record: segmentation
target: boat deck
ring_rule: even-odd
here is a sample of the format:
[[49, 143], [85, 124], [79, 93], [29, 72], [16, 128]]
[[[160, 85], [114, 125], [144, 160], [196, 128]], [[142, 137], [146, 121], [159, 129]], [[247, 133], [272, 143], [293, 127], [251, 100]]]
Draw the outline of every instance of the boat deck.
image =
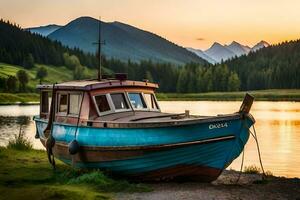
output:
[[137, 123], [150, 122], [160, 122], [181, 121], [208, 118], [214, 117], [212, 116], [203, 116], [187, 115], [184, 113], [177, 114], [167, 113], [155, 112], [139, 111], [133, 112], [132, 111], [128, 112], [116, 113], [99, 117], [94, 121], [105, 121], [126, 123], [127, 122]]
[[184, 113], [179, 114], [175, 114], [156, 112], [138, 111], [134, 112], [131, 111], [127, 112], [120, 112], [98, 117], [87, 121], [89, 124], [93, 124], [92, 126], [98, 127], [119, 128], [144, 128], [165, 127], [187, 125], [192, 124], [216, 122], [238, 119], [241, 117], [239, 113], [227, 114], [223, 115], [211, 116], [205, 116], [187, 115]]

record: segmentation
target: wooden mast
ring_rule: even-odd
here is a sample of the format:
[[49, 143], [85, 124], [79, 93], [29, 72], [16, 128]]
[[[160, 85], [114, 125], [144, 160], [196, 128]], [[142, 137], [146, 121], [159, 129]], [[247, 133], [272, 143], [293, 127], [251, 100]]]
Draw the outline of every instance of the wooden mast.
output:
[[101, 17], [99, 17], [98, 26], [98, 41], [92, 44], [97, 44], [98, 46], [98, 65], [99, 63], [98, 69], [98, 73], [97, 78], [100, 82], [102, 79], [102, 62], [101, 64], [102, 58], [101, 49], [101, 45], [104, 45], [105, 43], [105, 41], [102, 41], [101, 34]]
[[99, 64], [98, 77], [99, 82], [102, 78], [102, 74], [101, 63], [101, 57], [102, 59], [101, 54], [101, 17], [99, 17], [98, 34], [99, 34], [98, 39], [98, 47], [99, 59], [98, 57], [99, 61]]

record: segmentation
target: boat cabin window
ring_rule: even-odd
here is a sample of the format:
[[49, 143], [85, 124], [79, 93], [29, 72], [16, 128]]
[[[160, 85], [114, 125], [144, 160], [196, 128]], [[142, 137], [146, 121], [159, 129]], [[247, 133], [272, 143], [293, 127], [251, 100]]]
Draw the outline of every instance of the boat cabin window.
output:
[[41, 113], [49, 113], [51, 101], [52, 98], [51, 97], [52, 95], [50, 91], [42, 91], [41, 94]]
[[148, 108], [153, 109], [159, 109], [154, 95], [149, 93], [144, 93], [145, 100], [148, 106]]
[[99, 96], [95, 96], [95, 100], [97, 107], [100, 113], [101, 112], [106, 112], [111, 110], [111, 109], [108, 102], [106, 95], [97, 95]]
[[129, 107], [127, 101], [126, 101], [124, 93], [113, 93], [115, 94], [110, 94], [112, 101], [116, 110], [123, 109], [129, 109]]
[[133, 109], [135, 110], [150, 111], [159, 111], [159, 108], [155, 97], [154, 94], [150, 93], [136, 92], [118, 92], [114, 93], [111, 93], [95, 95], [93, 98], [99, 115], [100, 116], [113, 113], [120, 112], [129, 111]]
[[70, 94], [69, 97], [69, 114], [78, 115], [79, 113], [80, 106], [81, 102], [81, 95], [79, 94]]
[[146, 104], [141, 93], [128, 93], [128, 95], [130, 102], [131, 103], [133, 108], [136, 109], [143, 109], [147, 108]]
[[67, 112], [68, 104], [67, 106], [68, 100], [68, 95], [66, 94], [59, 94], [59, 101], [58, 112], [66, 113]]

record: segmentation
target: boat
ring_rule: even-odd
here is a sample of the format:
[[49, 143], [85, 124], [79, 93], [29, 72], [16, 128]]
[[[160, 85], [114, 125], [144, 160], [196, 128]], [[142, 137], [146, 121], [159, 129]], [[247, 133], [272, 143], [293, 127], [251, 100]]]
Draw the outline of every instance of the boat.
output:
[[50, 85], [38, 85], [37, 87], [40, 91], [40, 114], [34, 117], [38, 137], [47, 150], [50, 163], [54, 165], [54, 157], [75, 168], [83, 168], [100, 169], [114, 175], [140, 181], [194, 180], [198, 181], [209, 182], [216, 180], [223, 170], [227, 167], [241, 154], [249, 137], [249, 129], [256, 122], [249, 112], [254, 98], [247, 93], [240, 108], [237, 112], [229, 114], [221, 114], [214, 116], [205, 116], [191, 115], [189, 111], [177, 114], [162, 112], [155, 95], [159, 85], [146, 80], [140, 81], [128, 80], [125, 74], [116, 74], [116, 77], [98, 80], [90, 80], [72, 81]]

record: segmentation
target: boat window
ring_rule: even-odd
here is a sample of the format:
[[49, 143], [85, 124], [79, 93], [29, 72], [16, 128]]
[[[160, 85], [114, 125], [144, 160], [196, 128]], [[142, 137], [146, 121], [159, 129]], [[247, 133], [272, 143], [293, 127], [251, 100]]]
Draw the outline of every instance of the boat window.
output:
[[111, 110], [107, 99], [106, 95], [97, 95], [99, 96], [95, 96], [95, 100], [99, 111], [101, 112], [105, 112]]
[[42, 93], [41, 91], [41, 112], [44, 113], [48, 113], [50, 109], [51, 97], [51, 93], [47, 91], [43, 91]]
[[115, 94], [110, 94], [111, 98], [116, 110], [121, 109], [128, 109], [129, 107], [125, 98], [125, 95], [122, 93], [113, 93]]
[[80, 106], [81, 102], [81, 95], [79, 94], [70, 94], [69, 97], [69, 114], [71, 114], [78, 115], [79, 113]]
[[68, 95], [66, 94], [60, 94], [59, 97], [59, 103], [58, 112], [67, 112], [67, 103]]
[[147, 108], [147, 107], [144, 101], [143, 97], [141, 93], [128, 93], [128, 96], [133, 108], [136, 109], [140, 109]]
[[146, 101], [149, 108], [152, 109], [158, 109], [158, 106], [155, 99], [154, 95], [149, 93], [146, 93], [144, 94], [145, 100]]

